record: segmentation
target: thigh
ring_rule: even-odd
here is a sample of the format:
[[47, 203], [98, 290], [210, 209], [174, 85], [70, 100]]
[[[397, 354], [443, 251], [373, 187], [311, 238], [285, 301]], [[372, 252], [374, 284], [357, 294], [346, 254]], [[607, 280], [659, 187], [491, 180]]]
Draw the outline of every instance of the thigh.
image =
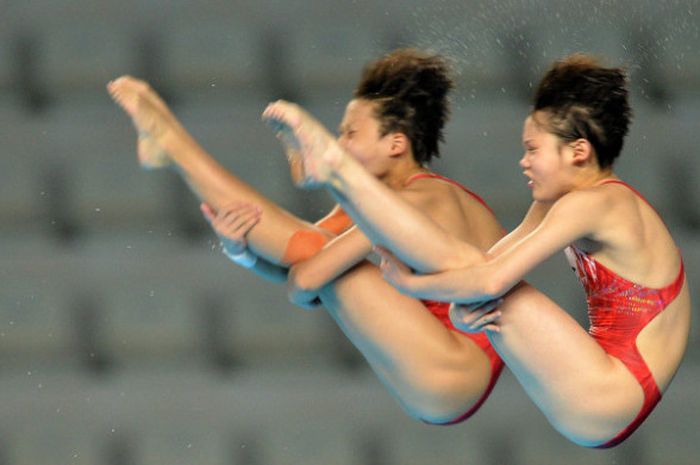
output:
[[325, 306], [352, 342], [358, 347], [381, 378], [391, 386], [403, 399], [433, 400], [449, 408], [444, 412], [461, 413], [484, 393], [491, 378], [491, 366], [489, 358], [476, 344], [467, 337], [446, 327], [418, 300], [401, 294], [383, 279], [379, 270], [367, 262], [356, 267], [322, 291], [322, 298]]
[[528, 285], [520, 284], [507, 295], [502, 307], [501, 332], [488, 337], [506, 364], [515, 375], [533, 400], [560, 431], [573, 436], [600, 435], [602, 440], [617, 433], [628, 424], [641, 408], [643, 395], [640, 385], [626, 367], [617, 359], [608, 355], [596, 341], [565, 311], [545, 295]]

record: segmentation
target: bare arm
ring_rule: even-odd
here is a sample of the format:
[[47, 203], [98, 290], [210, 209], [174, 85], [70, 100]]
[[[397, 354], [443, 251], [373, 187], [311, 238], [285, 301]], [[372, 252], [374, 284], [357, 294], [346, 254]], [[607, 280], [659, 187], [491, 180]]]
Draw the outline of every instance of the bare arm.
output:
[[420, 298], [467, 303], [494, 299], [504, 294], [514, 286], [533, 268], [556, 252], [580, 238], [593, 236], [595, 231], [599, 230], [602, 219], [610, 208], [605, 196], [599, 193], [574, 192], [563, 197], [553, 205], [540, 224], [527, 235], [484, 263], [474, 266], [447, 271], [430, 275], [419, 275], [413, 274], [389, 255], [385, 255], [384, 269], [386, 278], [394, 285], [407, 294]]
[[357, 227], [353, 227], [345, 233], [333, 240], [317, 254], [310, 258], [291, 267], [288, 278], [289, 299], [296, 304], [303, 305], [316, 299], [321, 288], [341, 275], [346, 271], [365, 259], [372, 250], [372, 245], [367, 237]]
[[407, 193], [400, 194], [392, 190], [374, 177], [355, 161], [348, 156], [337, 171], [336, 180], [332, 185], [331, 190], [337, 200], [369, 238], [373, 243], [381, 245], [389, 249], [414, 269], [427, 273], [454, 268], [483, 260], [483, 253], [476, 248], [459, 240], [439, 226], [414, 203], [406, 198]]
[[254, 268], [253, 266], [250, 270], [260, 277], [268, 281], [276, 283], [283, 283], [287, 281], [288, 275], [288, 269], [270, 262], [259, 256]]
[[507, 250], [516, 244], [538, 227], [546, 215], [552, 204], [545, 204], [536, 201], [531, 204], [524, 218], [518, 226], [489, 249], [488, 254], [489, 257], [494, 257]]
[[[290, 273], [290, 295], [293, 301], [296, 296], [303, 296], [307, 298], [314, 295], [325, 285], [364, 259], [371, 250], [372, 244], [365, 234], [355, 225], [350, 230], [327, 245], [325, 249], [310, 259], [293, 267]], [[435, 212], [440, 208], [435, 204], [439, 201], [431, 190], [417, 185], [396, 192], [399, 200], [415, 209], [421, 217], [441, 231], [445, 230], [433, 219]], [[390, 209], [385, 212], [385, 216], [394, 217], [393, 213]]]

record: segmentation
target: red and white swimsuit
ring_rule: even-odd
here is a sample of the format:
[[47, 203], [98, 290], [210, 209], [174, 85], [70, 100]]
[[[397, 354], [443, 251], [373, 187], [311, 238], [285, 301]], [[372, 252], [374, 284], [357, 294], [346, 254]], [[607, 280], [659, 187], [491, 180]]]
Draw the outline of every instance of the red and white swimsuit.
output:
[[[637, 348], [636, 341], [638, 334], [677, 297], [683, 287], [685, 274], [682, 259], [678, 275], [672, 283], [660, 289], [649, 288], [626, 280], [597, 261], [585, 252], [572, 245], [565, 250], [574, 267], [587, 295], [588, 313], [590, 324], [589, 332], [607, 353], [619, 359], [637, 379], [644, 392], [644, 401], [640, 411], [631, 424], [609, 441], [596, 447], [607, 448], [618, 445], [633, 433], [652, 411], [661, 398], [661, 393], [652, 374]], [[612, 183], [621, 184], [629, 188], [643, 199], [639, 193], [622, 181], [608, 180], [603, 184]]]

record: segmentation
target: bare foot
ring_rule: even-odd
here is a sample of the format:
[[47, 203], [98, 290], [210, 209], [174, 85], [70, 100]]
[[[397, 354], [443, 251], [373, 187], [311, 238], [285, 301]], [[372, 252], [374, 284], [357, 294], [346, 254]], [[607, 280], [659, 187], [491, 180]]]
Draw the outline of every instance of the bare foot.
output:
[[291, 177], [294, 184], [301, 186], [304, 182], [305, 174], [303, 162], [303, 158], [301, 154], [298, 150], [291, 148], [285, 144], [285, 150], [290, 168]]
[[172, 163], [163, 144], [164, 137], [178, 125], [177, 121], [160, 97], [156, 93], [147, 83], [129, 76], [123, 76], [108, 83], [107, 88], [114, 101], [122, 107], [131, 118], [138, 132], [138, 146], [137, 151], [140, 164], [145, 168], [154, 169], [166, 167]]
[[278, 138], [285, 144], [287, 154], [292, 170], [292, 176], [296, 184], [301, 187], [310, 188], [332, 183], [333, 173], [347, 156], [337, 143], [335, 139], [321, 124], [298, 105], [283, 101], [278, 101], [269, 105], [262, 114], [263, 120], [275, 131]]

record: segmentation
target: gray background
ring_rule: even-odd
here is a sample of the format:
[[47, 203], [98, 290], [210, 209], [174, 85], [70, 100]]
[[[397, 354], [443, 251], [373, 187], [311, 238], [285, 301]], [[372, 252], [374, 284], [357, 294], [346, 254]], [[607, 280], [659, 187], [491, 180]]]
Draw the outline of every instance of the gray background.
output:
[[[292, 212], [314, 221], [331, 205], [324, 192], [301, 192], [290, 185], [282, 150], [258, 118], [267, 101], [282, 97], [300, 102], [334, 129], [364, 63], [397, 46], [425, 46], [450, 56], [458, 72], [458, 85], [442, 158], [433, 167], [481, 193], [508, 227], [516, 225], [530, 201], [519, 167], [521, 126], [533, 85], [551, 60], [574, 51], [590, 51], [631, 69], [636, 117], [617, 172], [647, 196], [663, 214], [683, 252], [693, 293], [700, 273], [700, 164], [697, 153], [700, 107], [699, 1], [695, 0], [653, 1], [363, 1], [290, 1], [0, 0], [0, 448], [0, 465], [85, 464], [128, 465], [177, 464], [483, 464], [487, 465], [554, 464], [658, 465], [699, 463], [700, 401], [695, 393], [700, 377], [697, 324], [693, 329], [686, 359], [660, 406], [630, 440], [612, 451], [593, 451], [574, 446], [555, 433], [507, 371], [483, 409], [467, 423], [447, 428], [424, 425], [405, 414], [324, 312], [304, 312], [287, 304], [283, 287], [267, 284], [226, 263], [187, 189], [172, 172], [143, 173], [135, 161], [133, 128], [104, 92], [105, 82], [126, 72], [146, 79], [164, 95], [182, 121], [221, 162]], [[583, 293], [561, 257], [555, 257], [534, 274], [531, 280], [585, 324]]]

